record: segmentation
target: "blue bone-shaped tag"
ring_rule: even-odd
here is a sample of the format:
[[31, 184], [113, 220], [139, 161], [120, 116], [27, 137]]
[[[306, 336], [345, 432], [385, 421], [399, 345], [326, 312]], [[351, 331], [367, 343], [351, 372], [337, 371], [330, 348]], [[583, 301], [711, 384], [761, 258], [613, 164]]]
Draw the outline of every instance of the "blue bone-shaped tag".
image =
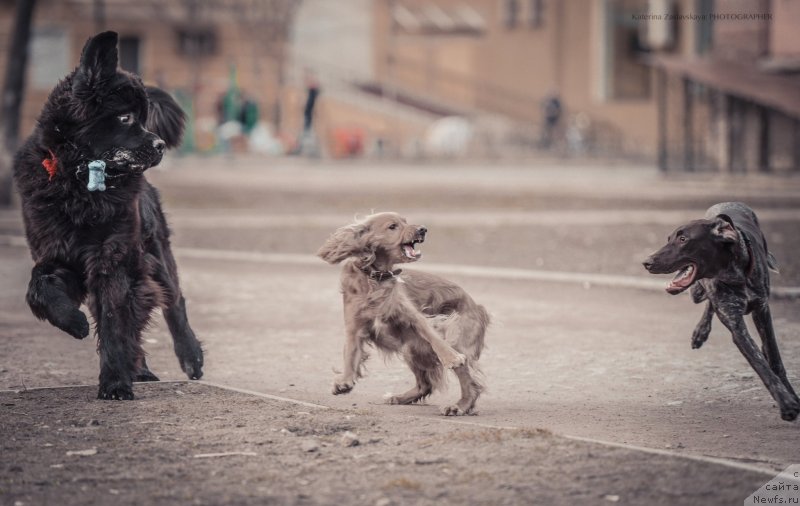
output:
[[100, 160], [95, 160], [88, 163], [89, 175], [89, 180], [86, 188], [90, 191], [105, 191], [106, 187], [105, 182], [105, 171], [106, 165], [104, 161]]

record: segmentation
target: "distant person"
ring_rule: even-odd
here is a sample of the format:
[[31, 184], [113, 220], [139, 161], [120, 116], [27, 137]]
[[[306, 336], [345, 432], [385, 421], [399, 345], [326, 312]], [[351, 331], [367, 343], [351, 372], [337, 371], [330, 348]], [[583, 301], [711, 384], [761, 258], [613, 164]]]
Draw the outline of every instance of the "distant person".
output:
[[240, 122], [240, 112], [242, 107], [243, 99], [241, 92], [235, 85], [232, 85], [221, 94], [217, 102], [218, 122], [220, 125], [230, 121], [235, 121]]
[[560, 121], [562, 110], [560, 98], [556, 92], [552, 92], [545, 97], [542, 102], [543, 123], [541, 135], [541, 147], [547, 149], [551, 149], [555, 136], [556, 130]]
[[258, 105], [254, 100], [249, 97], [245, 97], [240, 107], [238, 120], [242, 125], [244, 133], [248, 135], [250, 134], [257, 124], [259, 119], [259, 110]]
[[320, 157], [320, 147], [314, 134], [313, 128], [313, 122], [316, 102], [320, 93], [320, 86], [318, 81], [310, 69], [306, 69], [304, 78], [307, 95], [306, 102], [303, 113], [303, 130], [300, 136], [296, 152], [298, 154], [314, 157]]
[[218, 125], [216, 132], [218, 145], [221, 151], [225, 153], [231, 153], [233, 150], [232, 142], [243, 133], [243, 126], [240, 120], [240, 115], [242, 98], [240, 92], [233, 83], [219, 98], [217, 102]]
[[319, 82], [311, 72], [307, 70], [305, 78], [305, 82], [307, 93], [307, 97], [304, 112], [304, 128], [303, 126], [304, 133], [309, 133], [311, 130], [315, 106], [320, 90]]

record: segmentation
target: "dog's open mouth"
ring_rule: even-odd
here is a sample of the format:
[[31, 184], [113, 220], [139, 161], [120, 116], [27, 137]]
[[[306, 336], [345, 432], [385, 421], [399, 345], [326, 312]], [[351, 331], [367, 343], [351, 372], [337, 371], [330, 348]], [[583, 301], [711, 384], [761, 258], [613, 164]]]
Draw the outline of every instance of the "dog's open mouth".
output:
[[411, 260], [417, 260], [422, 257], [422, 252], [416, 249], [416, 245], [420, 244], [425, 241], [419, 239], [415, 239], [415, 240], [409, 243], [405, 243], [401, 245], [401, 248], [405, 257]]
[[108, 156], [110, 170], [124, 170], [124, 172], [142, 172], [160, 162], [161, 156], [156, 154], [150, 153], [146, 149], [132, 150], [120, 148], [113, 151], [112, 156]]
[[666, 289], [667, 292], [671, 294], [677, 294], [687, 289], [695, 280], [697, 272], [697, 266], [693, 262], [680, 269], [673, 279], [670, 282]]

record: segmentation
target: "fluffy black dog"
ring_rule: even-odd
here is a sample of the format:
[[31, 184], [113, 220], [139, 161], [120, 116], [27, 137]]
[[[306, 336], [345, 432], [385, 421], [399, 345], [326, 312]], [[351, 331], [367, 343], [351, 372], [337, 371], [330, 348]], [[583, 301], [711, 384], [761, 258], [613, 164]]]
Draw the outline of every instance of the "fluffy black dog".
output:
[[[144, 171], [160, 162], [165, 149], [180, 144], [185, 114], [165, 91], [144, 86], [139, 78], [118, 68], [117, 33], [107, 31], [90, 39], [84, 46], [79, 66], [55, 87], [43, 108], [35, 130], [15, 157], [14, 177], [21, 196], [26, 235], [35, 264], [26, 297], [33, 314], [80, 340], [89, 334], [89, 324], [79, 305], [86, 303], [94, 319], [100, 359], [99, 399], [133, 399], [132, 381], [158, 381], [147, 367], [140, 339], [154, 309], [162, 306], [182, 370], [193, 380], [202, 377], [203, 351], [187, 321], [184, 299], [179, 288], [177, 268], [170, 249], [169, 233], [157, 190], [146, 181]], [[99, 166], [107, 181], [90, 181], [90, 163], [94, 171]]]

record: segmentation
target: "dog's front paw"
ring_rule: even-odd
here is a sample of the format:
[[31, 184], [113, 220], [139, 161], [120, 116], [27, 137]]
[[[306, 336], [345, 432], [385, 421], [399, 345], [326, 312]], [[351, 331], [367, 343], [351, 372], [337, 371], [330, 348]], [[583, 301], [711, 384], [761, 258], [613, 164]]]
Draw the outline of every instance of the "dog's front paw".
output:
[[691, 341], [691, 345], [692, 349], [699, 349], [707, 340], [709, 336], [709, 330], [702, 329], [702, 330], [695, 329], [693, 333]]
[[115, 381], [109, 383], [100, 385], [98, 393], [98, 399], [105, 400], [133, 400], [134, 396], [132, 386], [131, 384], [124, 383], [120, 381]]
[[385, 398], [386, 403], [392, 405], [403, 405], [410, 404], [413, 402], [408, 399], [398, 395], [390, 395]]
[[337, 378], [334, 383], [332, 391], [333, 395], [347, 394], [353, 389], [354, 385], [354, 381], [341, 378]]
[[456, 404], [454, 405], [448, 406], [442, 409], [442, 416], [458, 416], [473, 415], [475, 414], [472, 409], [466, 410]]
[[84, 313], [78, 309], [72, 307], [67, 313], [51, 320], [53, 325], [77, 339], [84, 339], [89, 335], [90, 327], [89, 323]]
[[196, 346], [192, 349], [182, 350], [178, 355], [181, 368], [190, 380], [198, 380], [202, 378], [203, 374], [202, 368], [204, 363], [204, 353], [198, 342]]
[[798, 415], [800, 415], [800, 403], [796, 401], [785, 406], [781, 406], [781, 418], [786, 421], [793, 421], [797, 419]]
[[466, 364], [466, 356], [460, 353], [455, 352], [449, 359], [445, 360], [443, 364], [445, 368], [450, 369], [454, 369], [458, 367], [462, 366]]

